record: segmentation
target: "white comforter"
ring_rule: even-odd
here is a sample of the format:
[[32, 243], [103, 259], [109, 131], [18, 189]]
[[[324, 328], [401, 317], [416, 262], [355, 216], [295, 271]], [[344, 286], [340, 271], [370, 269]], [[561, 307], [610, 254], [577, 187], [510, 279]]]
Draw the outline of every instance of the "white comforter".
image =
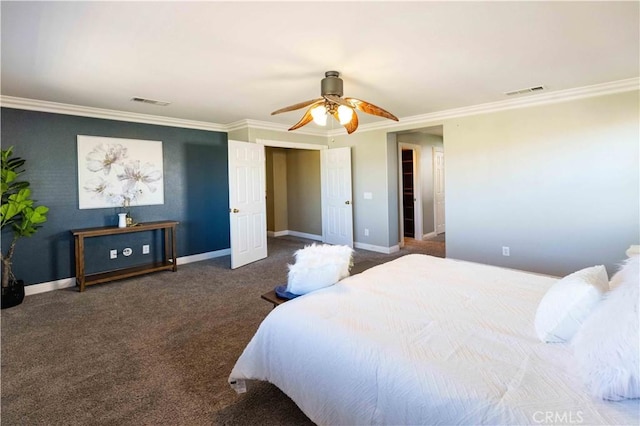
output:
[[639, 401], [609, 402], [594, 400], [586, 392], [573, 367], [571, 346], [562, 344], [544, 344], [536, 338], [533, 322], [538, 303], [548, 288], [555, 282], [554, 278], [465, 262], [420, 255], [408, 255], [346, 279], [331, 287], [302, 296], [279, 306], [267, 316], [232, 370], [229, 381], [238, 392], [245, 391], [245, 379], [266, 380], [276, 385], [290, 397], [313, 422], [323, 425], [350, 425], [373, 424], [396, 425], [446, 424], [639, 424]]

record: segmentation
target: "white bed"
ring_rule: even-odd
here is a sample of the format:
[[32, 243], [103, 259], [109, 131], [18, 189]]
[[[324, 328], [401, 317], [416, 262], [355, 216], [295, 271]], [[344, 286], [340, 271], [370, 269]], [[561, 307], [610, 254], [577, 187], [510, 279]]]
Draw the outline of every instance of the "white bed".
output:
[[483, 265], [421, 255], [408, 255], [345, 279], [333, 286], [319, 290], [280, 305], [267, 316], [235, 365], [229, 378], [230, 385], [240, 393], [246, 390], [246, 380], [265, 380], [274, 384], [290, 397], [313, 422], [324, 425], [518, 424], [636, 424], [640, 423], [639, 400], [611, 402], [594, 399], [588, 394], [573, 365], [571, 345], [542, 343], [536, 336], [533, 321], [538, 303], [556, 278]]

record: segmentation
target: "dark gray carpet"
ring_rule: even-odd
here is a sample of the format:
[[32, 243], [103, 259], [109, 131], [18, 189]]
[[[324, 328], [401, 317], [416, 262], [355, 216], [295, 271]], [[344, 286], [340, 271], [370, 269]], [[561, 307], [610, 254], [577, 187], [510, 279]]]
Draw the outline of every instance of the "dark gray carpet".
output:
[[[261, 294], [286, 281], [287, 263], [293, 263], [292, 253], [312, 241], [285, 237], [269, 240], [269, 257], [236, 270], [229, 270], [229, 256], [180, 266], [176, 273], [164, 272], [90, 287], [82, 294], [71, 288], [27, 297], [22, 305], [1, 311], [1, 378], [2, 382], [1, 419], [3, 425], [213, 425], [297, 425], [312, 424], [290, 399], [272, 384], [257, 382], [244, 395], [238, 395], [227, 385], [227, 378], [236, 360], [273, 305], [259, 298]], [[353, 274], [405, 254], [418, 252], [444, 257], [444, 242], [425, 242], [411, 245], [392, 255], [356, 250]]]

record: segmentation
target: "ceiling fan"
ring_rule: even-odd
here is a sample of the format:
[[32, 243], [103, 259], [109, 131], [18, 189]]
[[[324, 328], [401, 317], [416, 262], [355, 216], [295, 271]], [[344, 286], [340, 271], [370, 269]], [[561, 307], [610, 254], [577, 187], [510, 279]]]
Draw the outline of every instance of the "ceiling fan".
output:
[[343, 81], [339, 76], [339, 72], [335, 71], [327, 71], [321, 82], [321, 97], [289, 106], [272, 112], [271, 115], [300, 109], [305, 107], [309, 107], [299, 122], [287, 130], [291, 131], [295, 130], [313, 121], [317, 124], [324, 126], [326, 123], [328, 114], [332, 116], [343, 125], [349, 134], [353, 133], [358, 127], [358, 119], [355, 109], [366, 113], [390, 119], [395, 121], [399, 121], [397, 117], [389, 112], [377, 106], [365, 101], [359, 99], [347, 97], [343, 98]]

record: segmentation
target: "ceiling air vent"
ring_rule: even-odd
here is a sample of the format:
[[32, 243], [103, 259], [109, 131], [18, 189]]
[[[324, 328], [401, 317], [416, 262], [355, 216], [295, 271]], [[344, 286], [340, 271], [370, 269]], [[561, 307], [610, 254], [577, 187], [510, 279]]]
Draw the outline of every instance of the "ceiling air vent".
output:
[[131, 101], [144, 103], [151, 104], [159, 106], [167, 106], [171, 103], [169, 102], [161, 101], [150, 99], [143, 98], [139, 97], [132, 97]]
[[524, 94], [538, 92], [542, 91], [546, 88], [542, 85], [538, 86], [515, 90], [503, 93], [506, 95], [509, 96]]

